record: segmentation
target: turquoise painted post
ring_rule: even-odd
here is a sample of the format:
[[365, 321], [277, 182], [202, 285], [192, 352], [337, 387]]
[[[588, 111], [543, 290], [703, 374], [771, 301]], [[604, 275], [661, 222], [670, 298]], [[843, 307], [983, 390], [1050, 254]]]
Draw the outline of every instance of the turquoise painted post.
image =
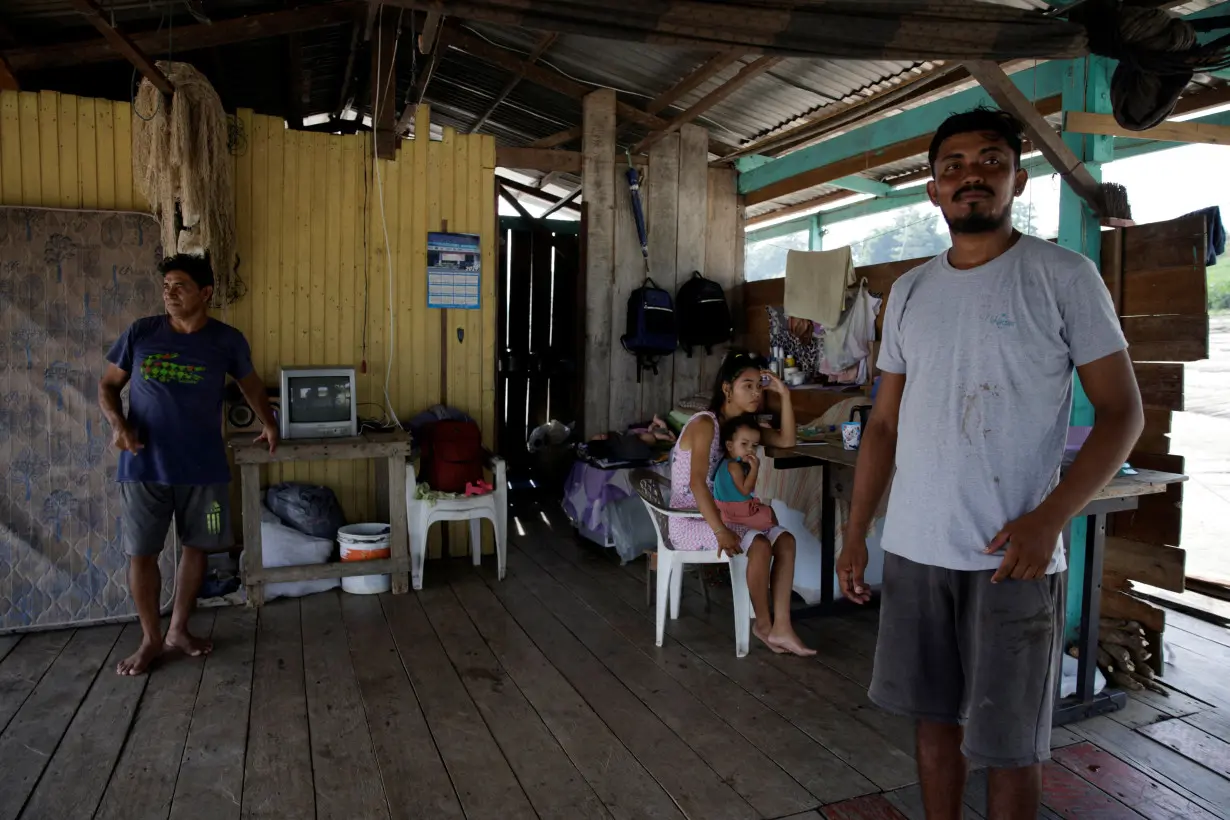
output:
[[[1062, 94], [1062, 111], [1111, 112], [1109, 88], [1114, 63], [1107, 58], [1089, 57], [1071, 61]], [[1086, 203], [1068, 186], [1061, 188], [1058, 244], [1084, 254], [1100, 266], [1100, 228], [1098, 220]], [[1069, 574], [1066, 619], [1067, 640], [1074, 640], [1078, 634], [1082, 604], [1085, 546], [1087, 531], [1086, 521], [1081, 517], [1071, 524], [1068, 568]], [[1101, 163], [1113, 157], [1113, 137], [1065, 133], [1062, 138], [1083, 162], [1097, 180], [1101, 179]], [[1074, 395], [1070, 424], [1074, 426], [1087, 426], [1093, 423], [1094, 411], [1080, 384], [1079, 378], [1074, 378]]]
[[818, 251], [823, 249], [823, 230], [822, 225], [823, 221], [821, 213], [817, 212], [810, 217], [809, 244], [809, 250], [814, 251]]

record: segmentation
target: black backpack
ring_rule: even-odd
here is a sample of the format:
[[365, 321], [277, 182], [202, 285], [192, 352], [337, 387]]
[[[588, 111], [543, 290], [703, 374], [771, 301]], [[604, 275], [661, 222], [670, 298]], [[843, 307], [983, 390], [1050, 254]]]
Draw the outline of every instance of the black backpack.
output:
[[732, 340], [734, 333], [732, 317], [722, 287], [715, 281], [705, 278], [698, 272], [694, 272], [692, 277], [680, 287], [677, 297], [677, 317], [679, 345], [691, 358], [693, 346], [703, 347], [706, 353], [711, 353], [714, 346]]
[[671, 355], [678, 344], [676, 333], [674, 309], [670, 293], [660, 288], [651, 278], [646, 278], [644, 284], [630, 293], [627, 304], [626, 334], [621, 337], [622, 346], [637, 357], [639, 383], [642, 369], [651, 369], [656, 376], [659, 357]]

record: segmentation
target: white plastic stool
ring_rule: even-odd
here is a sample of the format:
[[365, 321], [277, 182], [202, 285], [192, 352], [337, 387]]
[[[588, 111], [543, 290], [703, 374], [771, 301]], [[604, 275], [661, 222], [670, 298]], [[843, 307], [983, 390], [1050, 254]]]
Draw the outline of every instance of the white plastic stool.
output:
[[487, 465], [494, 475], [494, 490], [487, 494], [455, 499], [443, 499], [432, 501], [416, 499], [416, 477], [413, 463], [408, 461], [406, 468], [406, 501], [411, 563], [411, 580], [413, 589], [421, 590], [429, 529], [433, 523], [440, 521], [469, 521], [469, 537], [473, 566], [480, 566], [482, 553], [481, 522], [484, 518], [490, 521], [494, 529], [499, 579], [503, 580], [506, 568], [507, 544], [507, 484], [505, 461], [492, 455]]

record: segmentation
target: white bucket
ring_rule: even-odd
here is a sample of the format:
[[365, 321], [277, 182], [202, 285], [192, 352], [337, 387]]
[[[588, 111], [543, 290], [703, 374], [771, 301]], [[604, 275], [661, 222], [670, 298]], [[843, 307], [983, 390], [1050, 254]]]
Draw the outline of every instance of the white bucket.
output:
[[[390, 558], [389, 540], [391, 528], [388, 524], [376, 523], [360, 523], [341, 527], [338, 531], [338, 543], [342, 562], [360, 561]], [[344, 591], [356, 594], [375, 594], [387, 592], [391, 589], [391, 576], [387, 574], [345, 577], [340, 580]]]

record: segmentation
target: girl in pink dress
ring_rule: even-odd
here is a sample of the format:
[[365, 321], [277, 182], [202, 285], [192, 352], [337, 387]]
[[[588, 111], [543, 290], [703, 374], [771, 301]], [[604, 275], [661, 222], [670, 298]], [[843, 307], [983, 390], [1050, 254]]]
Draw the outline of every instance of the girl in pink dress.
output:
[[763, 368], [763, 359], [745, 351], [731, 351], [725, 358], [717, 377], [709, 411], [698, 413], [685, 426], [673, 450], [671, 464], [671, 508], [700, 510], [703, 519], [671, 519], [669, 529], [671, 545], [678, 550], [715, 550], [728, 555], [748, 554], [747, 580], [755, 618], [753, 633], [775, 653], [789, 652], [804, 656], [814, 655], [793, 630], [790, 614], [796, 543], [792, 534], [777, 526], [761, 532], [723, 522], [713, 495], [713, 474], [724, 454], [719, 428], [722, 422], [742, 414], [759, 411], [764, 389], [779, 394], [781, 402], [781, 430], [764, 429], [761, 442], [768, 446], [792, 447], [795, 443], [796, 427], [789, 391], [777, 377]]

